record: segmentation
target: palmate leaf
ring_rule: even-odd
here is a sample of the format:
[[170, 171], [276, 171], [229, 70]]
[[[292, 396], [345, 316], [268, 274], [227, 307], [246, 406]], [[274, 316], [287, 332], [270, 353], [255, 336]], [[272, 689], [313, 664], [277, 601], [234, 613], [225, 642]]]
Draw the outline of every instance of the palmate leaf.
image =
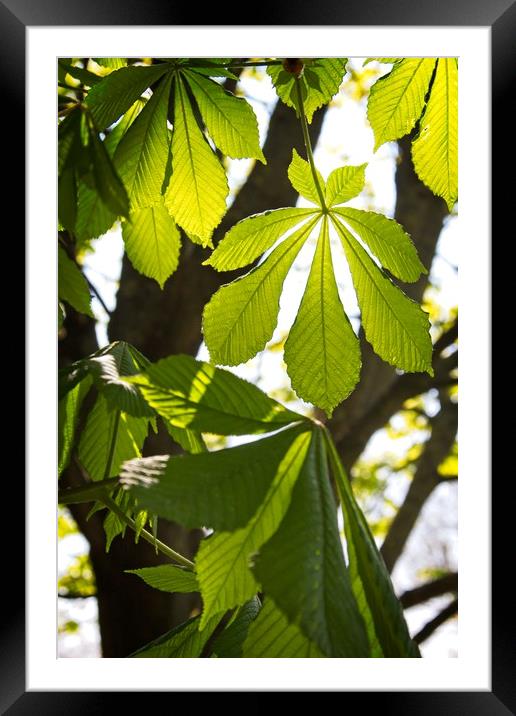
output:
[[194, 71], [185, 70], [183, 74], [190, 87], [208, 131], [216, 146], [226, 155], [233, 158], [255, 158], [265, 164], [266, 160], [260, 147], [257, 119], [251, 106], [244, 98], [237, 97], [223, 88], [220, 84]]
[[224, 365], [236, 365], [254, 356], [258, 351], [262, 350], [271, 338], [276, 326], [283, 283], [292, 264], [317, 221], [317, 217], [305, 224], [286, 239], [273, 251], [265, 262], [244, 276], [218, 290], [204, 309], [203, 318], [204, 335], [212, 360], [216, 363]]
[[323, 658], [324, 655], [315, 644], [305, 637], [297, 625], [289, 623], [288, 619], [277, 607], [271, 598], [267, 597], [263, 606], [255, 620], [250, 625], [248, 635], [244, 643], [242, 657], [247, 658]]
[[212, 232], [220, 222], [226, 210], [226, 200], [229, 190], [225, 171], [203, 135], [197, 123], [182, 79], [180, 77], [175, 83], [174, 131], [172, 137], [172, 175], [165, 197], [166, 206], [178, 224], [187, 232], [199, 237], [204, 246], [210, 245]]
[[132, 210], [128, 221], [122, 223], [122, 234], [127, 255], [135, 269], [144, 275], [155, 280], [162, 289], [166, 281], [176, 269], [178, 265], [181, 242], [180, 233], [174, 221], [168, 212], [164, 204], [163, 198], [159, 196], [158, 201], [152, 206], [140, 207]]
[[391, 72], [378, 80], [371, 88], [368, 104], [368, 118], [375, 135], [375, 151], [385, 142], [397, 139], [408, 133], [413, 129], [423, 110], [425, 98], [436, 63], [435, 58], [412, 58], [395, 64]]
[[255, 560], [253, 570], [264, 591], [286, 615], [291, 623], [297, 624], [302, 632], [328, 657], [366, 657], [369, 650], [366, 632], [352, 590], [342, 551], [337, 522], [337, 514], [327, 470], [327, 461], [322, 432], [316, 429], [313, 433], [308, 453], [292, 493], [290, 506], [279, 528], [272, 537], [261, 549]]
[[314, 209], [290, 208], [281, 208], [249, 216], [235, 224], [224, 236], [224, 240], [219, 243], [204, 264], [213, 266], [217, 271], [227, 271], [242, 267], [251, 263], [258, 257], [273, 246], [279, 237], [308, 217], [314, 214]]
[[131, 209], [156, 205], [161, 202], [161, 194], [169, 153], [169, 141], [167, 125], [168, 108], [171, 80], [171, 74], [162, 79], [143, 109], [132, 124], [118, 145], [114, 157], [114, 164], [126, 188], [131, 204]]
[[336, 406], [351, 393], [359, 379], [361, 364], [360, 345], [341, 304], [333, 268], [327, 219], [322, 222], [321, 231], [304, 295], [296, 319], [285, 344], [284, 360], [295, 391], [306, 400], [326, 410], [329, 415]]
[[311, 440], [311, 432], [299, 432], [291, 429], [291, 434], [294, 438], [278, 467], [267, 492], [254, 515], [246, 526], [233, 532], [218, 532], [202, 542], [196, 557], [196, 567], [204, 605], [201, 623], [201, 628], [205, 627], [214, 615], [241, 604], [250, 599], [258, 590], [259, 586], [250, 569], [250, 559], [278, 528], [288, 508], [292, 491], [301, 469]]
[[419, 133], [412, 145], [412, 155], [416, 171], [420, 179], [430, 188], [433, 193], [444, 198], [450, 211], [457, 199], [458, 189], [458, 67], [456, 58], [440, 58], [437, 62], [437, 68], [429, 99], [420, 122]]
[[357, 599], [358, 605], [367, 628], [371, 651], [371, 656], [398, 657], [420, 657], [419, 650], [415, 643], [411, 640], [400, 602], [396, 597], [387, 569], [375, 543], [363, 514], [358, 506], [334, 445], [329, 434], [325, 432], [325, 438], [328, 449], [332, 472], [337, 484], [344, 516], [344, 525], [349, 562], [349, 571], [352, 587]]
[[[365, 179], [365, 165], [340, 167], [331, 173], [326, 183], [321, 179], [321, 189], [325, 191], [329, 217], [338, 229], [353, 276], [367, 336], [376, 352], [385, 360], [407, 371], [430, 370], [431, 346], [427, 316], [386, 277], [355, 237], [359, 238], [394, 276], [408, 282], [415, 281], [425, 269], [409, 236], [398, 223], [379, 214], [339, 206], [361, 192]], [[247, 360], [263, 349], [274, 331], [283, 283], [297, 254], [324, 213], [315, 207], [302, 216], [299, 209], [282, 209], [245, 219], [230, 230], [206, 262], [221, 270], [243, 266], [274, 244], [301, 220], [303, 224], [280, 243], [261, 264], [244, 276], [218, 290], [204, 309], [203, 330], [210, 357], [217, 364], [234, 365]], [[327, 222], [325, 217], [306, 289], [295, 321], [285, 345], [285, 359], [294, 390], [302, 398], [326, 410], [328, 414], [352, 391], [358, 380], [360, 365], [358, 342], [341, 304], [334, 276]], [[318, 202], [317, 192], [308, 163], [294, 153], [289, 175], [296, 189], [307, 198]]]
[[353, 281], [361, 312], [361, 318], [367, 340], [371, 343], [375, 352], [385, 361], [408, 372], [425, 371], [432, 375], [433, 371], [431, 363], [432, 351], [432, 344], [429, 332], [429, 321], [428, 316], [419, 305], [410, 299], [387, 278], [348, 230], [334, 215], [333, 223], [341, 240], [351, 270]]
[[199, 591], [197, 579], [194, 573], [176, 565], [168, 564], [165, 564], [154, 567], [149, 567], [131, 570], [124, 570], [130, 574], [134, 574], [141, 578], [148, 585], [158, 590], [173, 593], [189, 593]]
[[[302, 92], [304, 97], [303, 102], [307, 120], [311, 122], [315, 110], [329, 102], [338, 91], [346, 71], [347, 58], [326, 58], [324, 59], [308, 59], [304, 61], [304, 71], [301, 77]], [[297, 109], [295, 89], [295, 76], [286, 72], [281, 65], [268, 66], [267, 72], [271, 78], [277, 93], [281, 100], [289, 106]]]
[[226, 371], [185, 355], [171, 356], [146, 367], [145, 372], [128, 379], [133, 386], [137, 386], [147, 403], [166, 421], [179, 428], [186, 428], [199, 432], [209, 432], [221, 435], [239, 435], [270, 432], [296, 421], [304, 420], [302, 416], [285, 408], [279, 403], [267, 396], [253, 384]]
[[86, 100], [86, 104], [89, 108], [94, 119], [97, 130], [101, 131], [108, 127], [123, 115], [141, 96], [145, 90], [171, 69], [170, 65], [165, 63], [148, 66], [134, 66], [124, 67], [111, 73], [89, 91]]
[[91, 297], [87, 281], [76, 264], [68, 257], [64, 249], [58, 245], [58, 295], [60, 299], [67, 302], [77, 311], [93, 318], [93, 313], [90, 305], [91, 301]]
[[212, 619], [203, 631], [199, 631], [200, 616], [190, 619], [176, 627], [132, 654], [131, 658], [195, 658], [200, 657], [204, 647], [217, 625], [218, 618]]
[[234, 530], [245, 526], [262, 503], [289, 447], [299, 434], [300, 428], [291, 428], [259, 441], [209, 453], [174, 456], [158, 456], [127, 461], [122, 468], [120, 480], [138, 500], [138, 504], [160, 516], [192, 528], [205, 526], [220, 530]]

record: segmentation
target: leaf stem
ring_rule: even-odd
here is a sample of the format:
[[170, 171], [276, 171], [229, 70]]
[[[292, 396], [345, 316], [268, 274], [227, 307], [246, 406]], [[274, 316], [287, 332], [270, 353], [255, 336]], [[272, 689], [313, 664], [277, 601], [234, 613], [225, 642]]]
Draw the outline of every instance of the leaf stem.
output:
[[[194, 571], [195, 567], [194, 563], [184, 556], [174, 550], [143, 528], [140, 532], [141, 537], [171, 559], [188, 568], [189, 570]], [[102, 501], [105, 506], [118, 516], [121, 521], [136, 532], [137, 527], [133, 519], [124, 512], [109, 495], [105, 494], [100, 497], [98, 501]]]
[[58, 491], [58, 503], [64, 505], [74, 504], [84, 502], [95, 501], [105, 494], [105, 489], [115, 489], [119, 483], [117, 477], [110, 479], [92, 482], [77, 487]]
[[313, 178], [319, 198], [323, 214], [327, 214], [328, 210], [325, 201], [324, 194], [320, 185], [314, 160], [304, 106], [301, 87], [301, 81], [299, 76], [295, 76], [295, 83], [298, 108], [302, 129], [305, 147]]

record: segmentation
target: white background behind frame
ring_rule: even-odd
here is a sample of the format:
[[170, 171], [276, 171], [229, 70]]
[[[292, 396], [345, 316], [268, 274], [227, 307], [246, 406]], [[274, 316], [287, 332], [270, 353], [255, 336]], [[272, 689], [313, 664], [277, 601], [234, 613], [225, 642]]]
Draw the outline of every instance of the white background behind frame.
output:
[[[262, 27], [27, 27], [27, 390], [28, 394], [26, 516], [27, 690], [359, 690], [491, 690], [490, 602], [490, 405], [489, 382], [490, 358], [490, 90], [491, 60], [489, 27], [296, 27], [284, 26]], [[56, 271], [56, 58], [60, 56], [215, 56], [231, 56], [459, 56], [459, 233], [459, 295], [461, 360], [459, 382], [459, 518], [459, 646], [457, 659], [369, 659], [234, 659], [181, 660], [151, 659], [58, 659], [56, 653], [57, 612], [56, 577], [57, 568], [56, 453], [57, 436], [56, 315], [57, 276]]]

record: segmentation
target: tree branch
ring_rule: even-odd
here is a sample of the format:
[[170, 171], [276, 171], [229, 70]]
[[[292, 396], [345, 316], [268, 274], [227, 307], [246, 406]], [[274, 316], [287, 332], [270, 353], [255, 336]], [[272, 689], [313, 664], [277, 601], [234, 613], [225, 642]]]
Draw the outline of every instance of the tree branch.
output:
[[456, 593], [458, 588], [458, 574], [454, 572], [445, 575], [439, 578], [426, 583], [403, 593], [400, 598], [400, 602], [405, 609], [415, 606], [438, 596], [451, 592]]
[[455, 599], [422, 628], [413, 638], [414, 642], [419, 645], [420, 644], [431, 636], [439, 627], [449, 619], [458, 613], [458, 599]]
[[430, 420], [431, 434], [424, 446], [423, 451], [418, 460], [416, 472], [404, 501], [395, 516], [380, 551], [390, 572], [392, 571], [405, 546], [406, 542], [427, 499], [440, 481], [437, 470], [438, 466], [448, 454], [455, 440], [457, 431], [457, 404], [452, 402], [441, 392], [441, 410]]
[[363, 451], [370, 437], [378, 430], [385, 426], [391, 417], [402, 408], [403, 404], [407, 399], [427, 392], [432, 388], [443, 388], [456, 384], [456, 378], [450, 377], [450, 371], [457, 367], [457, 351], [446, 357], [440, 356], [443, 350], [454, 343], [457, 336], [457, 322], [451, 328], [440, 336], [434, 346], [433, 360], [434, 376], [432, 377], [426, 373], [407, 373], [396, 378], [385, 393], [379, 395], [377, 399], [371, 403], [369, 410], [353, 425], [352, 433], [348, 433], [344, 424], [332, 425], [332, 433], [338, 449], [341, 454], [345, 466], [348, 471]]

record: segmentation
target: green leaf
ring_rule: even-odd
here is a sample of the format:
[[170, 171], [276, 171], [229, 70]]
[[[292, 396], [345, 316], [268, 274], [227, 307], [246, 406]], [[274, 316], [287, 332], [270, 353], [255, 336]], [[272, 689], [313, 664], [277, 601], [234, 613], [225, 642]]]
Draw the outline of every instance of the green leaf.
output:
[[61, 68], [72, 77], [80, 81], [84, 85], [88, 87], [92, 87], [102, 81], [102, 77], [99, 76], [83, 68], [77, 67], [63, 62], [59, 59], [58, 63]]
[[264, 499], [288, 449], [299, 434], [299, 428], [284, 431], [258, 441], [209, 453], [173, 456], [158, 456], [125, 462], [119, 479], [137, 499], [139, 505], [167, 519], [191, 528], [207, 526], [219, 530], [234, 530], [246, 526]]
[[61, 224], [72, 233], [74, 231], [77, 215], [77, 181], [76, 172], [71, 169], [65, 169], [58, 178], [58, 217]]
[[289, 508], [279, 528], [272, 537], [261, 549], [255, 560], [253, 571], [262, 585], [264, 591], [286, 615], [290, 622], [298, 625], [302, 632], [328, 657], [367, 657], [369, 653], [367, 636], [353, 593], [342, 550], [337, 522], [337, 511], [330, 484], [322, 432], [317, 428], [313, 433], [308, 453], [293, 491]]
[[389, 74], [379, 79], [371, 88], [368, 103], [368, 118], [375, 135], [375, 152], [384, 142], [398, 139], [411, 131], [414, 127], [422, 112], [426, 95], [436, 62], [435, 58], [412, 58], [396, 63]]
[[203, 135], [197, 123], [185, 88], [182, 81], [178, 79], [175, 83], [174, 131], [172, 137], [172, 176], [166, 193], [165, 204], [177, 223], [186, 231], [199, 237], [205, 246], [210, 245], [212, 232], [220, 222], [226, 211], [226, 200], [229, 190], [225, 171]]
[[[339, 90], [346, 70], [347, 58], [327, 58], [323, 59], [305, 60], [305, 67], [304, 74], [301, 78], [302, 88], [304, 96], [304, 108], [309, 124], [316, 109], [328, 103]], [[293, 74], [289, 74], [284, 71], [281, 65], [268, 66], [267, 72], [271, 78], [280, 99], [289, 106], [296, 108], [295, 95], [295, 79]], [[287, 75], [285, 83], [278, 83], [281, 74]]]
[[393, 275], [405, 282], [415, 282], [422, 273], [427, 274], [427, 270], [421, 262], [418, 256], [417, 251], [410, 237], [396, 221], [378, 213], [364, 211], [352, 208], [339, 208], [334, 211], [362, 240], [379, 260], [384, 268], [388, 269]]
[[373, 58], [368, 58], [364, 61], [363, 65], [365, 66], [371, 62], [374, 61], [381, 63], [388, 64], [394, 64], [403, 61], [403, 58], [387, 58], [371, 57]]
[[344, 203], [357, 196], [363, 189], [365, 182], [365, 171], [367, 164], [363, 164], [358, 166], [346, 166], [340, 167], [331, 172], [327, 180], [326, 189], [326, 203], [329, 207]]
[[265, 395], [259, 388], [227, 371], [185, 355], [178, 355], [169, 357], [147, 367], [144, 373], [129, 379], [132, 384], [137, 385], [148, 404], [167, 421], [179, 428], [187, 428], [200, 432], [209, 432], [221, 435], [237, 435], [270, 432], [295, 421], [303, 420], [302, 416], [285, 408], [279, 403]]
[[247, 638], [244, 643], [242, 657], [247, 658], [320, 658], [324, 657], [316, 645], [304, 636], [297, 625], [290, 624], [285, 616], [276, 606], [271, 598], [267, 597], [264, 604], [257, 617], [250, 626]]
[[325, 432], [325, 437], [333, 473], [339, 492], [343, 513], [349, 563], [349, 572], [353, 589], [361, 612], [368, 629], [368, 634], [372, 651], [371, 656], [398, 657], [420, 657], [419, 650], [410, 637], [401, 604], [396, 597], [389, 574], [364, 517], [356, 502], [350, 485], [330, 436]]
[[109, 57], [107, 58], [93, 58], [99, 65], [115, 70], [127, 66], [127, 58]]
[[78, 267], [67, 255], [64, 249], [58, 245], [58, 295], [60, 299], [66, 301], [77, 311], [93, 318], [93, 313], [90, 305], [91, 299], [89, 288], [86, 279]]
[[220, 658], [242, 658], [243, 644], [247, 637], [250, 626], [256, 618], [260, 611], [261, 607], [260, 601], [256, 595], [253, 599], [248, 602], [238, 610], [235, 617], [214, 642], [212, 649], [212, 654]]
[[148, 361], [131, 345], [123, 341], [117, 341], [106, 346], [87, 358], [61, 369], [59, 377], [59, 395], [60, 399], [72, 388], [87, 375], [91, 375], [95, 381], [97, 387], [104, 395], [110, 409], [119, 409], [135, 417], [150, 417], [155, 414], [138, 392], [136, 387], [125, 381], [121, 377], [135, 375], [148, 365]]
[[207, 642], [217, 625], [218, 619], [212, 619], [203, 631], [199, 631], [200, 617], [194, 617], [174, 628], [165, 634], [130, 655], [133, 658], [195, 658], [200, 656]]
[[204, 605], [201, 628], [205, 626], [214, 615], [246, 602], [258, 591], [259, 586], [249, 567], [251, 558], [278, 528], [289, 506], [292, 490], [301, 470], [309, 445], [311, 436], [308, 431], [297, 435], [281, 461], [268, 490], [266, 495], [248, 524], [234, 532], [218, 532], [201, 543], [196, 559], [196, 567]]
[[285, 344], [284, 358], [294, 391], [304, 400], [324, 409], [330, 417], [335, 406], [350, 394], [359, 380], [361, 364], [360, 345], [341, 303], [334, 274], [327, 220], [324, 218], [315, 254], [304, 295], [296, 319]]
[[233, 158], [255, 158], [266, 165], [266, 161], [260, 146], [257, 120], [251, 105], [243, 98], [237, 97], [223, 88], [220, 84], [193, 71], [183, 71], [197, 103], [203, 120], [211, 137], [216, 145], [226, 155]]
[[272, 336], [276, 326], [283, 283], [292, 264], [311, 231], [319, 219], [319, 216], [308, 222], [281, 243], [262, 264], [234, 282], [220, 288], [205, 307], [203, 317], [203, 329], [205, 340], [213, 362], [225, 365], [237, 365], [247, 360], [263, 349]]
[[84, 242], [91, 238], [96, 238], [106, 233], [113, 225], [117, 218], [117, 214], [107, 207], [96, 190], [88, 187], [86, 183], [82, 181], [78, 184], [77, 201], [77, 214], [74, 228], [74, 232], [79, 242]]
[[[142, 446], [148, 431], [148, 420], [144, 418], [135, 418], [122, 412], [117, 420], [118, 410], [109, 410], [105, 397], [100, 393], [88, 417], [79, 442], [79, 460], [93, 480], [100, 480], [118, 475], [123, 461], [136, 457], [140, 457]], [[115, 447], [111, 462], [111, 469], [105, 475], [110, 456], [113, 437], [116, 431]]]
[[65, 317], [65, 313], [62, 305], [59, 301], [58, 304], [57, 315], [58, 331], [62, 328]]
[[135, 101], [139, 99], [145, 90], [163, 75], [170, 70], [170, 66], [166, 63], [146, 67], [140, 66], [134, 66], [124, 67], [111, 73], [89, 91], [86, 100], [86, 104], [91, 111], [97, 130], [101, 131], [112, 124], [131, 107]]
[[129, 221], [123, 222], [122, 227], [122, 234], [127, 255], [136, 270], [146, 276], [156, 280], [162, 290], [166, 281], [176, 269], [178, 265], [181, 242], [180, 232], [166, 208], [162, 197], [160, 196], [156, 205], [137, 208], [131, 212]]
[[58, 476], [68, 466], [75, 439], [75, 435], [79, 420], [80, 411], [83, 401], [91, 386], [92, 382], [89, 377], [78, 384], [61, 399], [58, 404]]
[[261, 604], [257, 596], [253, 598], [237, 610], [236, 614], [222, 633], [214, 640], [212, 648], [212, 656], [216, 656], [222, 659], [240, 659], [242, 656], [242, 647], [249, 631], [249, 628], [260, 612]]
[[[87, 185], [85, 181], [79, 181], [77, 196], [77, 215], [74, 232], [80, 243], [92, 238], [96, 238], [106, 233], [112, 227], [118, 216], [105, 205], [96, 189]], [[137, 100], [107, 136], [104, 141], [104, 145], [109, 156], [113, 157], [116, 148], [127, 130], [145, 105], [142, 101]]]
[[[295, 149], [293, 149], [292, 160], [288, 169], [288, 176], [292, 185], [300, 195], [317, 205], [320, 206], [320, 200], [309, 162], [301, 158]], [[321, 189], [324, 195], [325, 187], [325, 183], [320, 173], [316, 170], [319, 183]]]
[[[103, 526], [106, 537], [105, 552], [108, 553], [112, 543], [115, 538], [120, 535], [124, 536], [127, 525], [119, 516], [110, 510], [109, 509], [103, 523]], [[114, 502], [119, 506], [122, 511], [128, 513], [130, 495], [119, 489], [114, 496]]]
[[145, 583], [154, 588], [162, 591], [174, 593], [189, 593], [199, 591], [199, 588], [195, 574], [181, 567], [170, 564], [158, 565], [160, 566], [129, 570], [125, 570], [127, 573], [134, 574], [140, 577]]
[[298, 224], [304, 219], [314, 214], [314, 209], [290, 208], [281, 208], [249, 216], [237, 223], [228, 231], [204, 264], [213, 266], [217, 271], [227, 271], [242, 267], [252, 262], [266, 251], [271, 248], [281, 235]]
[[109, 210], [118, 216], [128, 216], [129, 212], [129, 200], [124, 186], [113, 165], [111, 158], [108, 153], [104, 144], [98, 136], [94, 128], [89, 125], [89, 145], [93, 176], [96, 188], [100, 197]]
[[432, 354], [432, 344], [429, 332], [429, 323], [428, 316], [419, 305], [410, 299], [386, 277], [348, 230], [333, 215], [333, 222], [341, 239], [350, 268], [361, 312], [361, 318], [367, 340], [371, 343], [374, 350], [383, 360], [407, 372], [425, 371], [433, 375], [431, 362]]
[[114, 164], [126, 188], [131, 204], [132, 209], [157, 205], [161, 200], [161, 194], [169, 152], [169, 140], [167, 122], [171, 75], [167, 75], [159, 84], [141, 112], [132, 124], [118, 145], [114, 157]]
[[412, 144], [412, 155], [416, 171], [420, 179], [430, 188], [433, 193], [444, 198], [450, 212], [458, 196], [458, 70], [456, 58], [440, 58], [437, 63], [437, 69], [429, 99], [420, 123], [418, 136]]
[[171, 424], [169, 421], [164, 421], [165, 426], [173, 440], [183, 448], [187, 452], [194, 454], [200, 453], [206, 451], [206, 446], [201, 434], [199, 432], [192, 430], [180, 428]]

